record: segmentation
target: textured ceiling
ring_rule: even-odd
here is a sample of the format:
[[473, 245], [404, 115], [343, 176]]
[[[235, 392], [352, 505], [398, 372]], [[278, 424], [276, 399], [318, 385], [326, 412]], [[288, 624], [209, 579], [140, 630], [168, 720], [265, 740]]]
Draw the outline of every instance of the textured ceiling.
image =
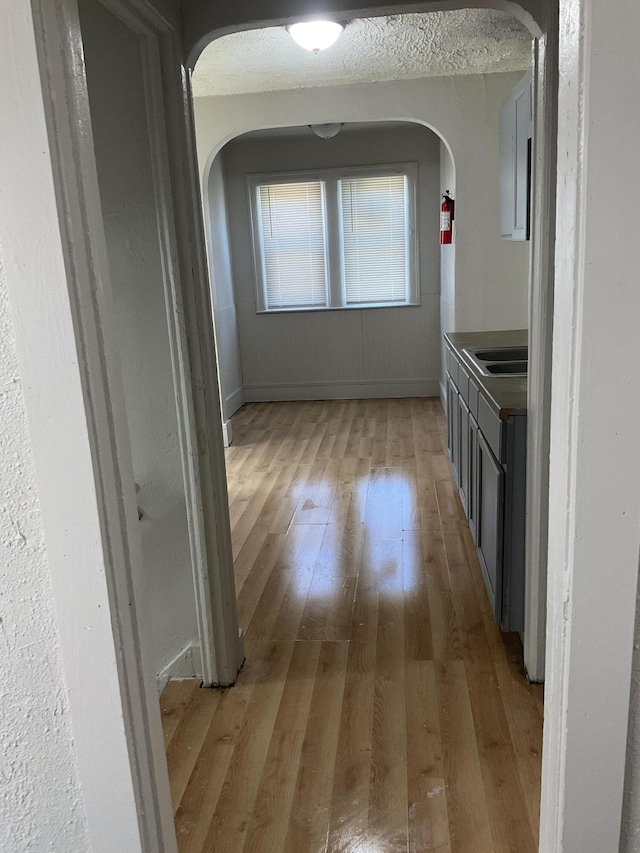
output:
[[[404, 121], [380, 121], [378, 122], [351, 122], [343, 123], [340, 133], [365, 132], [387, 130], [405, 129], [408, 127], [429, 133], [433, 132], [426, 127], [416, 123]], [[237, 139], [245, 140], [273, 138], [309, 136], [312, 131], [308, 125], [261, 129], [240, 135]]]
[[498, 11], [476, 9], [358, 19], [350, 22], [335, 45], [317, 55], [304, 50], [295, 44], [283, 26], [230, 34], [214, 41], [203, 52], [196, 66], [193, 79], [195, 97], [214, 96], [400, 79], [524, 70], [531, 62], [531, 35], [516, 19]]

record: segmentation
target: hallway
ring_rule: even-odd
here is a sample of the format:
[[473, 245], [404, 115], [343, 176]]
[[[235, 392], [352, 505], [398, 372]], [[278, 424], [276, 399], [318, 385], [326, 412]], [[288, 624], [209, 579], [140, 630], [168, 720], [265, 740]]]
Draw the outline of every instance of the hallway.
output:
[[161, 701], [180, 853], [263, 851], [302, 853], [427, 853], [483, 853], [536, 850], [542, 731], [542, 687], [527, 684], [519, 667], [519, 639], [501, 635], [491, 616], [473, 544], [452, 482], [446, 450], [445, 420], [438, 398], [246, 404], [233, 418], [234, 444], [226, 451], [240, 625], [244, 628], [247, 662], [233, 690], [200, 690], [194, 682], [169, 682]]

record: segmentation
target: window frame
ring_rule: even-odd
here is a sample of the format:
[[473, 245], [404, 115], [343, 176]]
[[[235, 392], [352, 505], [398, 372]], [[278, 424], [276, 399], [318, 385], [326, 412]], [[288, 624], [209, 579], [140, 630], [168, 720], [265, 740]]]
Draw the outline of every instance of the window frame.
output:
[[[257, 314], [266, 314], [416, 307], [420, 305], [420, 290], [417, 194], [418, 186], [418, 162], [405, 162], [378, 165], [305, 170], [301, 171], [251, 174], [246, 177], [252, 240], [254, 274], [255, 308]], [[343, 237], [341, 222], [339, 181], [343, 179], [390, 176], [403, 175], [407, 181], [407, 256], [408, 266], [407, 297], [404, 301], [360, 303], [347, 304], [345, 290]], [[264, 256], [262, 249], [258, 196], [259, 186], [303, 182], [322, 182], [323, 222], [325, 230], [325, 268], [327, 284], [327, 301], [325, 305], [313, 306], [267, 307]]]

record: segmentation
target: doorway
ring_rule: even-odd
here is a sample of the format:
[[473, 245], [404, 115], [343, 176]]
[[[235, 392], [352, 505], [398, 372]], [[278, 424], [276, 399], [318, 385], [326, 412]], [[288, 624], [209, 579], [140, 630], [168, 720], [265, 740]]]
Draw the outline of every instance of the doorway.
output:
[[[442, 330], [460, 328], [486, 329], [531, 328], [531, 390], [529, 426], [531, 447], [529, 479], [539, 484], [546, 468], [533, 462], [539, 457], [535, 440], [541, 430], [548, 437], [547, 407], [537, 404], [543, 391], [548, 393], [549, 335], [544, 338], [545, 353], [533, 331], [549, 319], [549, 299], [541, 301], [538, 287], [531, 290], [531, 316], [526, 280], [548, 283], [550, 278], [540, 276], [542, 259], [548, 256], [548, 241], [535, 239], [530, 273], [527, 245], [501, 241], [488, 213], [497, 207], [498, 176], [493, 174], [492, 151], [497, 159], [496, 134], [487, 133], [486, 111], [497, 110], [511, 87], [499, 88], [499, 80], [508, 75], [492, 74], [485, 77], [451, 77], [460, 90], [454, 99], [459, 108], [451, 110], [451, 87], [440, 78], [412, 81], [377, 82], [368, 89], [364, 82], [355, 87], [317, 87], [305, 90], [304, 105], [289, 92], [247, 93], [221, 97], [218, 101], [200, 88], [195, 108], [201, 166], [204, 175], [205, 203], [212, 220], [209, 184], [223, 154], [220, 147], [231, 137], [241, 138], [250, 144], [249, 132], [259, 122], [260, 134], [278, 135], [277, 125], [299, 126], [303, 120], [310, 125], [320, 115], [361, 121], [374, 110], [382, 121], [402, 113], [437, 130], [444, 139], [440, 152], [442, 167], [441, 191], [458, 187], [463, 203], [456, 218], [457, 242], [440, 257], [440, 323]], [[544, 555], [539, 549], [527, 572], [533, 592], [526, 597], [534, 608], [528, 616], [524, 647], [537, 653], [528, 656], [527, 667], [532, 680], [541, 680], [544, 643], [544, 591], [535, 584], [544, 582]], [[278, 377], [264, 377], [270, 359], [258, 354], [261, 349], [256, 343], [255, 350], [262, 376], [251, 377], [249, 400], [268, 400], [270, 391], [284, 395], [279, 399], [295, 399], [296, 390], [284, 386]], [[539, 202], [534, 203], [536, 235], [552, 215], [541, 184], [545, 178], [543, 158], [536, 156], [536, 174], [533, 184]], [[544, 514], [531, 511], [527, 541], [545, 540], [546, 524]], [[237, 262], [240, 278], [247, 281], [253, 277], [250, 251]], [[543, 146], [545, 123], [538, 110], [536, 138]], [[535, 508], [542, 491], [529, 496], [529, 506]], [[243, 389], [233, 389], [234, 405], [239, 405]], [[437, 204], [434, 198], [426, 216], [437, 215]], [[256, 327], [260, 320], [255, 317], [246, 321]], [[522, 76], [514, 71], [511, 86]], [[525, 63], [531, 62], [528, 41]], [[288, 338], [283, 324], [280, 338]], [[251, 340], [261, 341], [260, 336], [250, 335]], [[474, 92], [476, 81], [482, 81], [479, 89]], [[293, 359], [293, 371], [301, 359]], [[440, 393], [445, 385], [441, 376]]]
[[[368, 579], [363, 567], [375, 566], [375, 560], [362, 557], [361, 542], [346, 539], [343, 559], [335, 559], [335, 552], [342, 553], [345, 533], [328, 530], [337, 487], [329, 477], [333, 462], [344, 485], [345, 514], [351, 512], [354, 535], [367, 539], [366, 515], [374, 516], [378, 473], [389, 480], [387, 498], [396, 491], [399, 498], [386, 504], [391, 515], [391, 506], [411, 507], [411, 476], [402, 465], [415, 457], [414, 436], [410, 411], [397, 401], [388, 404], [387, 415], [383, 413], [385, 401], [356, 401], [352, 404], [291, 402], [281, 405], [248, 405], [236, 415], [237, 433], [227, 455], [230, 476], [231, 522], [237, 537], [237, 577], [240, 596], [241, 625], [247, 628], [248, 663], [235, 690], [251, 685], [251, 691], [243, 696], [256, 707], [268, 709], [263, 721], [251, 713], [251, 722], [239, 721], [239, 730], [227, 729], [230, 747], [241, 750], [236, 764], [231, 749], [212, 796], [209, 827], [198, 826], [192, 808], [195, 786], [202, 788], [208, 778], [205, 770], [213, 743], [220, 733], [216, 724], [231, 714], [224, 696], [213, 712], [213, 725], [192, 748], [195, 757], [190, 780], [184, 774], [176, 786], [179, 829], [195, 846], [258, 846], [265, 837], [285, 848], [295, 834], [305, 831], [337, 838], [331, 824], [333, 784], [337, 801], [344, 801], [348, 784], [336, 768], [335, 754], [329, 750], [323, 772], [325, 794], [315, 823], [299, 800], [297, 781], [304, 765], [300, 758], [322, 737], [310, 722], [321, 715], [314, 699], [318, 661], [312, 643], [342, 643], [354, 648], [362, 661], [375, 661], [366, 673], [359, 704], [368, 709], [368, 700], [380, 690], [381, 668], [376, 669], [384, 631], [379, 620], [388, 618], [389, 606], [403, 624], [413, 605], [417, 625], [427, 609], [429, 593], [434, 603], [434, 619], [449, 613], [453, 633], [467, 636], [462, 645], [471, 650], [474, 621], [479, 634], [478, 650], [493, 644], [478, 626], [478, 590], [473, 586], [474, 566], [456, 532], [441, 547], [433, 545], [440, 557], [419, 545], [413, 558], [415, 573], [423, 582], [423, 597], [412, 600], [411, 569], [411, 534], [420, 533], [420, 521], [403, 520], [380, 541], [370, 536], [375, 546], [388, 553], [382, 559], [379, 574]], [[526, 707], [531, 725], [518, 735], [528, 743], [529, 763], [525, 774], [532, 796], [514, 806], [521, 816], [507, 831], [483, 804], [478, 810], [485, 815], [473, 831], [470, 822], [463, 831], [491, 850], [492, 838], [515, 832], [509, 843], [523, 849], [534, 849], [536, 764], [539, 778], [541, 720], [533, 706]], [[434, 541], [444, 540], [443, 524], [457, 530], [460, 520], [451, 486], [443, 473], [447, 468], [434, 419], [429, 438], [422, 435], [422, 450], [432, 443], [420, 476], [426, 484], [424, 502], [414, 513], [432, 518]], [[385, 827], [394, 833], [394, 817], [386, 813], [380, 825], [370, 822], [370, 806], [389, 783], [389, 775], [379, 781], [379, 791], [371, 786], [368, 759], [362, 758], [349, 766], [348, 777], [358, 780], [357, 806], [345, 820], [345, 829], [354, 837], [376, 836]], [[408, 722], [398, 723], [415, 703], [403, 696], [380, 723], [382, 741], [400, 744], [397, 754], [416, 752], [411, 746], [407, 751]], [[178, 743], [187, 744], [188, 724], [179, 719], [185, 708], [196, 708], [187, 688], [174, 687], [169, 702], [171, 729], [178, 717], [178, 726], [170, 734], [170, 768], [177, 759]], [[418, 636], [409, 631], [408, 645], [421, 647], [423, 671], [441, 657], [450, 663], [456, 655], [445, 632]], [[450, 781], [441, 764], [435, 770], [433, 787], [421, 793], [423, 801], [441, 797], [434, 809], [442, 807], [448, 786], [452, 804], [456, 801], [455, 781]], [[344, 746], [357, 735], [351, 730], [349, 702], [333, 709], [334, 738]], [[389, 679], [402, 696], [406, 660], [401, 665], [392, 641], [404, 633], [397, 618], [389, 629], [390, 646], [386, 672], [401, 672], [398, 684]], [[332, 665], [332, 673], [338, 677], [338, 696], [353, 695], [356, 665], [353, 657], [350, 670], [346, 663]], [[428, 681], [432, 697], [437, 694], [447, 705], [445, 680], [451, 675], [446, 663], [439, 672], [420, 676]], [[377, 434], [391, 435], [391, 451], [378, 457], [377, 466], [365, 451]], [[354, 614], [360, 614], [363, 625], [376, 625], [374, 645], [358, 648]], [[374, 587], [387, 572], [387, 584], [370, 612], [357, 591]], [[373, 751], [384, 765], [384, 753], [366, 741], [369, 709], [362, 716], [361, 753]], [[269, 786], [276, 777], [281, 783], [281, 807], [276, 814], [269, 810]], [[423, 818], [410, 828], [411, 833], [426, 822], [444, 837], [448, 831], [446, 807], [440, 813], [441, 823]], [[465, 702], [467, 687], [455, 677], [462, 706], [469, 708], [468, 721], [483, 713]], [[441, 569], [431, 567], [437, 581], [427, 594], [428, 580], [422, 573], [423, 564], [436, 563]], [[461, 753], [450, 744], [438, 747], [454, 765]], [[424, 752], [411, 771], [414, 777], [425, 771], [418, 764], [430, 761]], [[524, 780], [512, 770], [512, 791], [522, 790]], [[296, 714], [296, 738], [291, 739], [286, 720]], [[394, 816], [400, 825], [407, 818], [401, 801]], [[233, 779], [247, 782], [241, 803]], [[430, 422], [429, 413], [418, 410], [414, 423]], [[435, 727], [446, 729], [449, 723], [441, 719], [438, 701]], [[298, 460], [314, 469], [306, 482]], [[485, 794], [471, 791], [470, 799], [481, 804]], [[249, 779], [245, 774], [252, 755], [255, 773]], [[484, 775], [490, 774], [484, 756], [478, 760]], [[274, 692], [262, 691], [273, 679], [279, 687]], [[289, 673], [299, 692], [294, 694], [284, 673]], [[484, 673], [491, 683], [490, 670], [498, 671], [493, 660]], [[315, 449], [323, 454], [313, 461], [306, 456]], [[275, 530], [274, 524], [285, 519], [285, 530]], [[362, 516], [360, 520], [357, 500], [362, 499]], [[519, 686], [524, 684], [521, 672], [517, 674]], [[390, 774], [401, 772], [397, 762]], [[340, 514], [340, 500], [336, 501], [336, 515]], [[401, 558], [406, 546], [406, 565]], [[300, 567], [300, 577], [295, 577], [295, 568]], [[276, 464], [285, 461], [286, 471]], [[304, 524], [305, 516], [316, 521]], [[302, 825], [294, 826], [298, 814]], [[348, 470], [361, 464], [361, 471]], [[351, 650], [343, 649], [348, 661]], [[458, 584], [455, 596], [451, 584]]]

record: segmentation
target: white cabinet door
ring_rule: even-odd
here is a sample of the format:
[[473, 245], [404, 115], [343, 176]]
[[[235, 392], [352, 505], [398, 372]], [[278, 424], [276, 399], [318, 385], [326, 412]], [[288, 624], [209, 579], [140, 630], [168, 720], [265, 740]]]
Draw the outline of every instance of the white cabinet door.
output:
[[512, 240], [514, 220], [513, 212], [514, 208], [515, 150], [515, 113], [513, 100], [511, 95], [508, 100], [502, 105], [500, 116], [499, 139], [500, 149], [499, 153], [500, 201], [500, 219], [501, 237]]
[[529, 214], [532, 120], [532, 74], [530, 70], [515, 87], [501, 109], [499, 137], [500, 141], [500, 220], [501, 236], [508, 239], [522, 241], [529, 238]]
[[514, 146], [515, 159], [514, 164], [513, 228], [512, 235], [512, 240], [527, 240], [529, 233], [529, 193], [531, 164], [530, 160], [531, 130], [532, 125], [531, 116], [532, 105], [531, 92], [531, 75], [529, 72], [513, 91], [513, 113], [515, 121]]

